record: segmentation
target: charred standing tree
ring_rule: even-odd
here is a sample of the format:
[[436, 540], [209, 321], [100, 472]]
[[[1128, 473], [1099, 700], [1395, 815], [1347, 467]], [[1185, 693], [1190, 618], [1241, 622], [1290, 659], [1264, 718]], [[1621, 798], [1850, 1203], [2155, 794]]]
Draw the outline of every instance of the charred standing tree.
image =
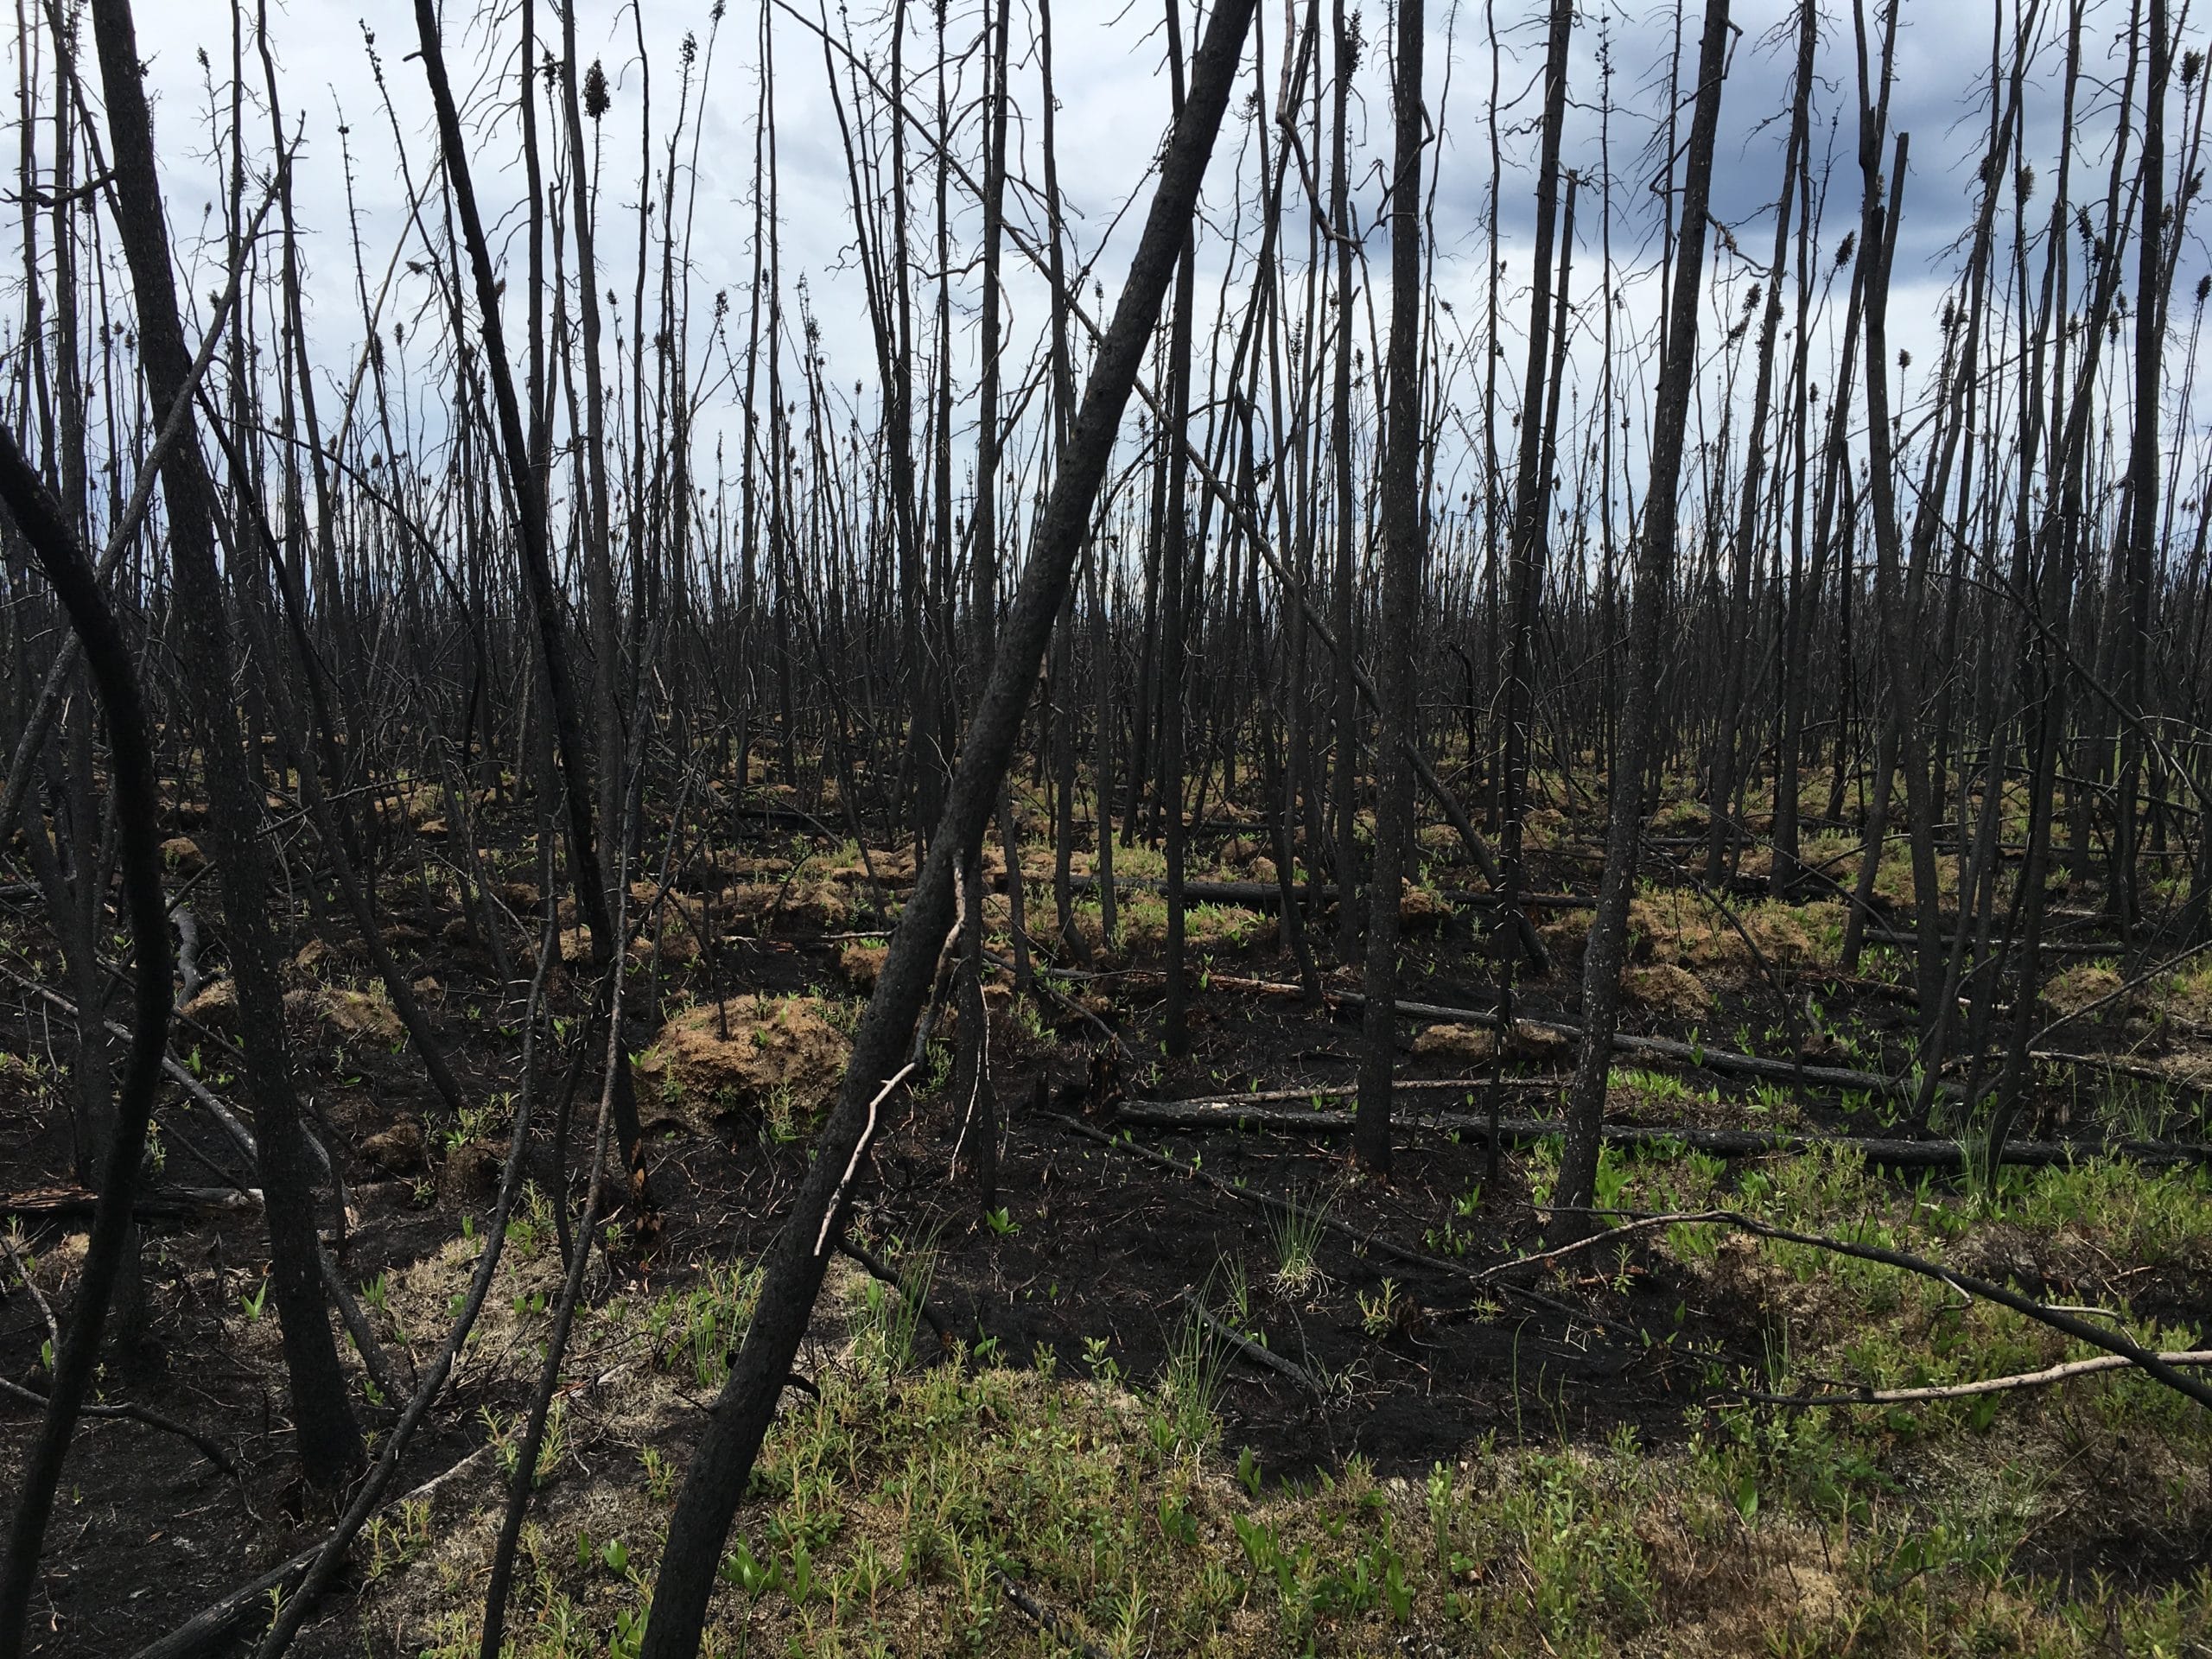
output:
[[[1903, 780], [1915, 885], [1917, 936], [1915, 964], [1923, 1027], [1936, 1011], [1942, 982], [1941, 893], [1935, 843], [1936, 805], [1918, 711], [1922, 681], [1915, 632], [1920, 582], [1907, 567], [1895, 478], [1897, 467], [1891, 416], [1887, 318], [1889, 282], [1910, 156], [1910, 134], [1898, 133], [1885, 200], [1881, 154], [1887, 130], [1897, 14], [1894, 3], [1885, 16], [1878, 79], [1870, 79], [1864, 3], [1853, 7], [1859, 43], [1862, 200], [1859, 257], [1867, 263], [1865, 288], [1869, 496], [1876, 552], [1874, 594], [1889, 694], [1879, 772], [1895, 770]], [[1862, 871], [1862, 892], [1872, 894], [1872, 872], [1878, 868], [1882, 838], [1869, 829]]]
[[[1730, 35], [1728, 0], [1708, 0], [1699, 54], [1695, 105], [1684, 168], [1663, 360], [1656, 394], [1644, 520], [1638, 537], [1618, 744], [1610, 773], [1605, 863], [1582, 968], [1582, 1039], [1566, 1104], [1566, 1132], [1557, 1194], [1563, 1212], [1587, 1207], [1593, 1198], [1607, 1084], [1642, 829], [1642, 786], [1657, 725], [1656, 694], [1663, 620], [1674, 577], [1680, 483], [1694, 375], [1713, 163]], [[1566, 1232], [1587, 1226], [1586, 1217], [1563, 1218]]]
[[1798, 70], [1791, 108], [1792, 136], [1797, 139], [1794, 194], [1797, 214], [1796, 309], [1788, 420], [1783, 423], [1794, 464], [1789, 469], [1789, 563], [1781, 583], [1776, 673], [1777, 726], [1771, 883], [1778, 897], [1792, 897], [1800, 880], [1800, 758], [1802, 753], [1802, 620], [1806, 611], [1804, 555], [1810, 413], [1808, 319], [1811, 307], [1813, 185], [1808, 132], [1799, 137], [1801, 124], [1808, 121], [1818, 25], [1816, 0], [1801, 0]]
[[2171, 73], [2166, 0], [2146, 0], [2148, 76], [2142, 106], [2142, 150], [2139, 165], [2138, 273], [2134, 323], [2134, 409], [2126, 487], [2130, 515], [2126, 526], [2124, 581], [2126, 612], [2117, 699], [2120, 720], [2118, 782], [2107, 904], [2125, 927], [2140, 918], [2139, 797], [2142, 780], [2152, 636], [2152, 607], [2160, 532], [2158, 518], [2162, 479], [2159, 436], [2162, 361], [2170, 282], [2164, 250], [2169, 229], [2164, 196], [2164, 110]]
[[[625, 945], [615, 938], [594, 836], [591, 772], [563, 620], [563, 597], [551, 569], [546, 499], [534, 486], [532, 452], [513, 383], [498, 303], [503, 284], [496, 276], [473, 187], [462, 128], [445, 67], [439, 25], [432, 0], [416, 0], [416, 15], [421, 53], [437, 116], [442, 161], [452, 186], [480, 313], [485, 365], [491, 381], [514, 511], [520, 562], [530, 595], [558, 748], [573, 882], [591, 936], [591, 960], [602, 984], [611, 985], [611, 969]], [[628, 1064], [628, 1046], [616, 1044], [613, 1113], [634, 1201], [645, 1198], [645, 1148]]]
[[[1508, 556], [1507, 658], [1503, 687], [1497, 764], [1502, 909], [1495, 928], [1499, 1013], [1508, 1032], [1512, 1027], [1518, 930], [1525, 925], [1521, 903], [1525, 878], [1524, 825], [1533, 709], [1533, 637], [1547, 559], [1552, 458], [1535, 411], [1544, 406], [1543, 389], [1549, 365], [1554, 248], [1558, 238], [1560, 166], [1574, 11], [1571, 0], [1554, 0], [1548, 22], [1527, 356]], [[1501, 1041], [1495, 1052], [1487, 1103], [1493, 1126], [1503, 1108], [1503, 1064], [1507, 1045]], [[1498, 269], [1493, 266], [1490, 287], [1494, 360]], [[1497, 1135], [1490, 1135], [1490, 1181], [1496, 1185]], [[1494, 148], [1492, 215], [1498, 212]]]
[[[264, 797], [249, 764], [238, 709], [231, 696], [235, 666], [226, 596], [216, 556], [212, 493], [200, 462], [193, 412], [185, 408], [183, 436], [162, 468], [174, 582], [181, 611], [193, 620], [179, 631], [207, 775], [209, 836], [224, 905], [226, 938], [238, 991], [238, 1022], [271, 1249], [270, 1284], [277, 1306], [302, 1469], [316, 1485], [336, 1484], [360, 1463], [363, 1449], [341, 1372], [319, 1262], [311, 1154], [294, 1080], [262, 847]], [[137, 302], [140, 364], [156, 422], [164, 424], [188, 391], [192, 360], [181, 325], [142, 67], [129, 0], [98, 0], [92, 11], [109, 118], [118, 224]]]
[[0, 1659], [21, 1655], [45, 1529], [79, 1408], [94, 1376], [109, 1301], [136, 1246], [133, 1209], [170, 1020], [174, 962], [162, 883], [157, 777], [151, 730], [130, 651], [69, 517], [45, 488], [10, 432], [0, 428], [0, 501], [44, 570], [67, 612], [108, 727], [124, 902], [135, 947], [133, 1026], [126, 1069], [106, 1130], [97, 1208], [77, 1281], [76, 1303], [55, 1359], [43, 1420], [17, 1471], [16, 1496], [0, 1568]]
[[[1379, 635], [1384, 641], [1409, 642], [1417, 638], [1427, 542], [1422, 480], [1423, 428], [1421, 342], [1424, 289], [1421, 228], [1421, 155], [1426, 134], [1422, 92], [1424, 0], [1398, 0], [1395, 15], [1395, 157], [1390, 192], [1392, 283], [1382, 489], [1383, 567]], [[1414, 768], [1407, 747], [1416, 741], [1414, 658], [1410, 648], [1389, 648], [1381, 652], [1378, 686], [1382, 724], [1406, 741], [1383, 745], [1366, 937], [1363, 1024], [1353, 1153], [1363, 1167], [1387, 1176], [1391, 1166], [1390, 1117], [1403, 872], [1413, 829]]]
[[[1166, 913], [1164, 960], [1166, 987], [1162, 1039], [1168, 1055], [1179, 1057], [1189, 1052], [1188, 989], [1185, 971], [1185, 906], [1184, 889], [1186, 844], [1185, 793], [1186, 702], [1190, 678], [1186, 603], [1192, 540], [1189, 534], [1190, 423], [1192, 397], [1192, 340], [1195, 276], [1195, 238], [1187, 227], [1178, 262], [1168, 331], [1169, 414], [1160, 436], [1166, 447], [1166, 476], [1161, 539], [1160, 809], [1165, 817]], [[1186, 97], [1179, 0], [1166, 0], [1166, 15], [1173, 106], [1179, 116]]]
[[[969, 696], [977, 696], [988, 679], [993, 656], [998, 595], [1001, 259], [1002, 251], [1007, 11], [1007, 0], [1000, 0], [987, 14], [984, 57], [989, 79], [985, 97], [986, 145], [977, 452], [971, 531], [968, 681]], [[988, 1012], [983, 993], [985, 918], [982, 830], [963, 847], [956, 1096], [963, 1103], [961, 1145], [970, 1149], [982, 1210], [996, 1207], [997, 1111], [988, 1043]], [[1020, 893], [1021, 875], [1018, 849], [1009, 841], [1005, 851], [1009, 899]]]
[[1355, 958], [1357, 941], [1357, 909], [1351, 898], [1358, 879], [1356, 830], [1358, 751], [1356, 676], [1356, 544], [1358, 518], [1352, 460], [1353, 252], [1348, 191], [1349, 99], [1362, 46], [1356, 14], [1348, 18], [1344, 0], [1332, 0], [1335, 71], [1332, 81], [1329, 223], [1336, 264], [1332, 312], [1333, 341], [1329, 446], [1332, 506], [1332, 619], [1336, 641], [1332, 716], [1335, 735], [1333, 845], [1339, 897], [1338, 953], [1347, 963]]
[[[1769, 462], [1767, 436], [1773, 401], [1777, 347], [1779, 340], [1795, 199], [1808, 137], [1818, 18], [1810, 0], [1800, 6], [1796, 73], [1771, 259], [1764, 281], [1764, 299], [1759, 327], [1754, 392], [1734, 537], [1731, 599], [1726, 624], [1732, 640], [1747, 641], [1751, 631], [1751, 584]], [[1740, 732], [1744, 721], [1746, 649], [1726, 652], [1726, 684], [1712, 762], [1707, 880], [1717, 881], [1727, 873], [1742, 834], [1732, 820]], [[1777, 814], [1782, 813], [1782, 794], [1796, 795], [1795, 772], [1777, 777]]]
[[959, 849], [981, 833], [994, 808], [1151, 333], [1179, 257], [1236, 75], [1255, 0], [1224, 0], [1209, 20], [1185, 103], [1159, 167], [1160, 181], [1115, 315], [1102, 341], [1062, 468], [1054, 481], [931, 849], [861, 1020], [840, 1096], [818, 1133], [810, 1166], [767, 1258], [760, 1301], [677, 1498], [640, 1659], [688, 1659], [697, 1651], [726, 1538], [810, 1315], [853, 1181], [901, 1073], [899, 1065], [936, 971], [952, 912], [952, 868]]
[[[578, 264], [576, 290], [582, 338], [583, 443], [580, 463], [586, 472], [588, 507], [582, 527], [583, 564], [593, 645], [593, 700], [601, 781], [599, 810], [602, 823], [613, 823], [624, 741], [617, 692], [619, 616], [609, 541], [609, 499], [604, 425], [607, 393], [602, 383], [601, 287], [597, 251], [595, 174], [588, 157], [583, 124], [587, 116], [596, 126], [609, 105], [606, 78], [596, 61], [586, 71], [579, 63], [574, 6], [561, 10], [563, 125], [569, 153], [570, 215]], [[543, 500], [544, 473], [535, 464], [514, 483]]]

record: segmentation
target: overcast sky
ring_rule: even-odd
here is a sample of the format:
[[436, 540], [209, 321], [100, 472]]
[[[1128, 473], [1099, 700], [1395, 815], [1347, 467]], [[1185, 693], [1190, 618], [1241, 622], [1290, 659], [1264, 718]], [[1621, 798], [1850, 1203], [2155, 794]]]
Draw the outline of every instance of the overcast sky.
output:
[[[429, 177], [435, 154], [411, 7], [397, 0], [270, 0], [270, 29], [289, 122], [304, 122], [299, 197], [310, 262], [311, 332], [327, 376], [342, 380], [360, 340], [339, 126], [348, 127], [353, 193], [372, 289], [397, 248], [415, 259], [396, 144], [369, 73], [365, 30], [373, 32], [416, 181]], [[581, 52], [603, 60], [613, 100], [602, 127], [601, 285], [619, 290], [627, 334], [645, 79], [636, 32], [650, 64], [654, 167], [664, 165], [686, 33], [713, 50], [690, 100], [698, 153], [691, 239], [695, 364], [705, 359], [708, 302], [718, 289], [741, 298], [748, 275], [759, 12], [737, 0], [716, 29], [703, 3], [641, 0], [639, 14], [603, 0], [581, 0]], [[1955, 0], [1905, 0], [1892, 124], [1913, 137], [1891, 338], [1916, 357], [1908, 397], [1938, 359], [1936, 320], [1974, 201], [1994, 27], [2010, 39], [2016, 9]], [[1591, 0], [1578, 20], [1567, 162], [1587, 179], [1577, 229], [1576, 297], [1596, 286], [1601, 124], [1611, 130], [1612, 246], [1628, 340], [1656, 315], [1656, 145], [1678, 37], [1686, 100], [1699, 21], [1661, 9]], [[1054, 6], [1060, 175], [1079, 255], [1096, 256], [1110, 304], [1132, 232], [1100, 245], [1131, 193], [1142, 191], [1168, 116], [1158, 0], [1061, 0]], [[774, 16], [785, 275], [805, 278], [833, 383], [873, 399], [875, 375], [860, 288], [850, 267], [849, 189], [818, 40], [791, 15]], [[1477, 330], [1488, 240], [1491, 48], [1484, 5], [1429, 0], [1427, 101], [1440, 133], [1431, 151], [1438, 284], [1461, 329]], [[1793, 55], [1786, 0], [1738, 0], [1713, 209], [1741, 251], [1713, 251], [1712, 335], [1769, 255]], [[210, 74], [219, 100], [229, 50], [229, 11], [208, 0], [140, 1], [138, 14], [181, 258], [200, 261], [193, 290], [205, 296], [221, 169], [209, 146]], [[1494, 10], [1507, 162], [1500, 211], [1510, 319], [1523, 307], [1543, 7], [1531, 0], [1500, 0]], [[490, 75], [512, 60], [519, 11], [480, 12], [448, 0], [447, 52], [476, 114], [475, 176], [494, 210], [520, 195], [517, 123]], [[1822, 273], [1857, 215], [1856, 97], [1849, 10], [1830, 4], [1821, 49], [1815, 156], [1834, 162], [1821, 238]], [[1386, 80], [1390, 13], [1370, 1], [1354, 134], [1358, 204], [1377, 282], [1387, 286], [1387, 247], [1376, 220], [1389, 132]], [[2127, 10], [2121, 0], [2092, 1], [2087, 33], [2092, 77], [2075, 130], [2077, 199], [2101, 194]], [[1201, 269], [1219, 281], [1237, 210], [1236, 179], [1253, 180], [1255, 130], [1232, 111], [1211, 177]], [[2027, 152], [2043, 181], [2055, 177], [2058, 141], [2057, 54], [2047, 18], [2027, 99]], [[1009, 352], [1026, 359], [1044, 314], [1039, 284], [1016, 270], [1010, 279]], [[437, 321], [430, 283], [401, 264], [384, 321]], [[929, 10], [916, 6], [906, 55], [916, 102], [931, 98]], [[1283, 0], [1262, 0], [1260, 28], [1272, 101], [1287, 30]], [[1035, 168], [1036, 64], [1019, 67], [1017, 142]], [[1583, 312], [1575, 356], [1579, 389], [1595, 385], [1595, 307]], [[952, 0], [946, 32], [957, 52], [973, 42], [981, 14], [975, 0]], [[854, 38], [881, 60], [888, 39], [881, 15], [856, 10], [849, 20]], [[1649, 381], [1648, 346], [1618, 359], [1626, 385]], [[1034, 39], [1035, 0], [1014, 0], [1016, 42]], [[1306, 207], [1288, 213], [1287, 245], [1303, 257]], [[539, 0], [541, 38], [557, 48], [558, 15]], [[2205, 263], [2193, 237], [2184, 280]], [[972, 157], [978, 138], [971, 124], [958, 142]]]

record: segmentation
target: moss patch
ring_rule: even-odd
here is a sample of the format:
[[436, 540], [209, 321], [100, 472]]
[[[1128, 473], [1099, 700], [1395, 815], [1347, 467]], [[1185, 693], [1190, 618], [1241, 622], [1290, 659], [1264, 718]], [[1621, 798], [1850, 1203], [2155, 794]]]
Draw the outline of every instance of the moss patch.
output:
[[648, 1122], [677, 1122], [701, 1128], [719, 1113], [759, 1104], [775, 1111], [812, 1110], [827, 1103], [841, 1078], [850, 1052], [846, 1036], [828, 1019], [828, 1004], [821, 997], [745, 995], [703, 1004], [671, 1017], [638, 1063], [638, 1071], [660, 1084], [640, 1106]]

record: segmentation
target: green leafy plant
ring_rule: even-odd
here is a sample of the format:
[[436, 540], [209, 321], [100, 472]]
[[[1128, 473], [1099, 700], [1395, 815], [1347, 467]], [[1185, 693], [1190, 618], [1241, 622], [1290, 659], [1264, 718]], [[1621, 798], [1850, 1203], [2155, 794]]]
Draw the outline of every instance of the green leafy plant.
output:
[[751, 1599], [757, 1599], [779, 1581], [779, 1572], [773, 1562], [763, 1562], [756, 1557], [742, 1537], [737, 1539], [719, 1568], [721, 1578]]
[[1402, 1317], [1404, 1305], [1399, 1299], [1400, 1288], [1393, 1279], [1385, 1277], [1374, 1296], [1362, 1291], [1357, 1296], [1363, 1331], [1371, 1338], [1379, 1339], [1390, 1334]]

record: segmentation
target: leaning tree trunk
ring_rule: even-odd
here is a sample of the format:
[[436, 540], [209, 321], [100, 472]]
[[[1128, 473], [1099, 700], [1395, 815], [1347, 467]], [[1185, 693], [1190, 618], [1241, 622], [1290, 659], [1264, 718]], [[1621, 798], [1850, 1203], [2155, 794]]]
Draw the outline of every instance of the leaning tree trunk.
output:
[[993, 809], [1153, 326], [1179, 257], [1235, 77], [1255, 0], [1223, 0], [1210, 20], [1187, 99], [1159, 167], [1160, 182], [1115, 316], [1102, 342], [1064, 466], [1046, 507], [935, 836], [857, 1034], [838, 1103], [824, 1120], [806, 1177], [767, 1258], [760, 1299], [677, 1500], [640, 1659], [689, 1659], [696, 1652], [726, 1538], [811, 1313], [851, 1185], [875, 1131], [936, 969], [951, 915], [951, 873], [959, 849], [980, 833]]
[[[162, 884], [157, 777], [150, 725], [137, 683], [133, 658], [70, 518], [47, 493], [10, 433], [0, 428], [0, 500], [48, 576], [69, 615], [108, 727], [124, 893], [134, 945], [134, 1014], [127, 1069], [109, 1123], [98, 1202], [79, 1274], [73, 1315], [54, 1359], [46, 1413], [17, 1471], [18, 1495], [0, 1568], [0, 1659], [16, 1659], [21, 1652], [42, 1539], [78, 1412], [95, 1374], [106, 1308], [135, 1240], [133, 1210], [154, 1096], [160, 1083], [171, 1007], [174, 960]], [[82, 1009], [86, 1026], [98, 1024], [91, 1006]]]
[[[360, 1462], [363, 1451], [330, 1325], [316, 1237], [310, 1156], [284, 1028], [278, 950], [261, 846], [264, 798], [254, 784], [232, 693], [234, 664], [227, 604], [216, 557], [211, 499], [190, 409], [185, 409], [183, 436], [162, 468], [178, 611], [193, 620], [178, 632], [207, 775], [209, 831], [223, 898], [248, 1096], [252, 1105], [272, 1259], [271, 1270], [302, 1470], [315, 1484], [334, 1485]], [[117, 220], [137, 302], [140, 358], [157, 427], [188, 397], [192, 360], [181, 328], [135, 28], [129, 0], [97, 0], [92, 11], [110, 119]]]

